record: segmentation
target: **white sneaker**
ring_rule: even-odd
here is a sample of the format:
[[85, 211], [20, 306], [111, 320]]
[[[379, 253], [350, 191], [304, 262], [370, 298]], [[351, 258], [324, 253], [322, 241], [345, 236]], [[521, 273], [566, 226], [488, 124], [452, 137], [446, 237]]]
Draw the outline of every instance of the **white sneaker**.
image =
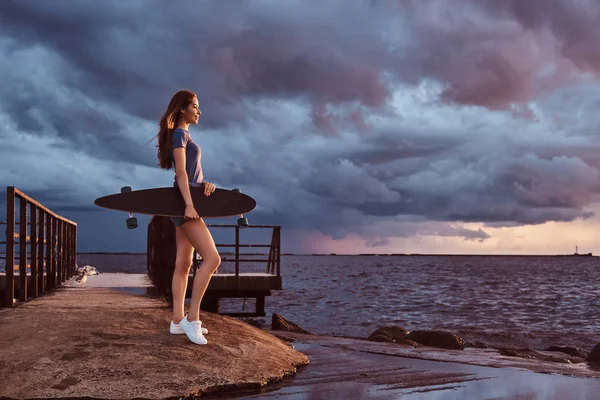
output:
[[[171, 334], [175, 334], [176, 335], [181, 334], [185, 334], [185, 331], [181, 328], [179, 324], [175, 324], [172, 320], [170, 324], [170, 329], [169, 329]], [[201, 330], [203, 335], [209, 334], [207, 328], [202, 327]]]
[[200, 321], [189, 322], [186, 315], [181, 321], [179, 325], [183, 330], [187, 336], [189, 340], [196, 344], [202, 345], [207, 344], [207, 340], [203, 335]]

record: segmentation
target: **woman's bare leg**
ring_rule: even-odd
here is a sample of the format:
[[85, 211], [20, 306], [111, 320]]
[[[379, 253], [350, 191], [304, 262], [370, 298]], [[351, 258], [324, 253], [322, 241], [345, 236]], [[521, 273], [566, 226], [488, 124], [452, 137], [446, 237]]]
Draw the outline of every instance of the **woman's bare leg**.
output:
[[172, 321], [177, 324], [184, 318], [184, 307], [185, 295], [187, 288], [189, 271], [192, 263], [193, 252], [194, 248], [186, 236], [186, 235], [179, 226], [176, 230], [176, 249], [177, 247], [175, 266], [172, 281], [173, 311]]
[[196, 272], [196, 275], [193, 284], [192, 294], [188, 316], [188, 321], [195, 321], [199, 320], [199, 311], [201, 302], [212, 275], [221, 263], [221, 259], [209, 230], [202, 218], [187, 222], [180, 227], [185, 233], [189, 242], [198, 252], [202, 257], [202, 263]]

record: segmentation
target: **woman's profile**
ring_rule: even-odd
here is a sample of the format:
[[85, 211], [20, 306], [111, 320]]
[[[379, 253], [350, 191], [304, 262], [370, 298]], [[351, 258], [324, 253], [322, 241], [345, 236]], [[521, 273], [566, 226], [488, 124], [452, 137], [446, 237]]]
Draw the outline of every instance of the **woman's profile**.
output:
[[[188, 129], [190, 124], [197, 124], [201, 113], [196, 93], [186, 90], [181, 90], [174, 95], [160, 121], [159, 126], [157, 152], [160, 167], [167, 170], [174, 167], [175, 171], [174, 187], [178, 187], [185, 202], [184, 216], [170, 218], [176, 227], [176, 261], [172, 280], [173, 314], [169, 330], [173, 334], [185, 334], [195, 344], [207, 344], [205, 336], [208, 332], [203, 326], [199, 315], [201, 302], [212, 275], [221, 263], [220, 257], [211, 234], [203, 219], [199, 217], [191, 198], [189, 186], [200, 186], [204, 188], [204, 195], [209, 196], [215, 191], [215, 185], [204, 180], [201, 164], [201, 147], [193, 141]], [[184, 301], [194, 249], [202, 256], [202, 263], [196, 272], [193, 284], [189, 313], [184, 316]]]

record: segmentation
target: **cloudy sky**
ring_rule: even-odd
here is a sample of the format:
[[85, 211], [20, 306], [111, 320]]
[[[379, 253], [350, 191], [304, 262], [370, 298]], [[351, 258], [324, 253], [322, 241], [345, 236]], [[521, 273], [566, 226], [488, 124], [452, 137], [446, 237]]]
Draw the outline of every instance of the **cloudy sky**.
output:
[[[142, 215], [139, 230], [125, 229], [125, 213], [96, 208], [93, 200], [130, 184], [134, 189], [173, 185], [173, 172], [158, 169], [153, 139], [159, 119], [173, 94], [182, 87], [196, 91], [203, 114], [199, 125], [191, 127], [192, 138], [202, 147], [205, 179], [225, 188], [238, 187], [255, 198], [259, 206], [248, 216], [251, 223], [283, 225], [283, 251], [307, 253], [413, 252], [428, 253], [549, 254], [600, 251], [600, 51], [600, 3], [594, 0], [504, 0], [494, 1], [400, 0], [170, 1], [3, 0], [0, 5], [0, 185], [13, 185], [79, 224], [79, 251], [145, 251], [147, 221]], [[214, 231], [217, 241], [232, 240], [232, 234]], [[243, 240], [254, 243], [252, 230], [245, 230]], [[234, 219], [208, 221], [236, 223]]]

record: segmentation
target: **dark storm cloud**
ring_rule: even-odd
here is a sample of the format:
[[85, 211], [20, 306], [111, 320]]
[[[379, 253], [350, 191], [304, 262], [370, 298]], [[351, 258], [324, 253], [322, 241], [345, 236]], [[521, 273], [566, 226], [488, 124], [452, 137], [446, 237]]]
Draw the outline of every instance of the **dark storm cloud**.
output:
[[525, 1], [515, 0], [482, 2], [478, 1], [456, 1], [451, 5], [443, 0], [434, 0], [423, 2], [413, 1], [383, 2], [377, 4], [389, 8], [401, 17], [410, 28], [403, 31], [409, 36], [406, 43], [398, 39], [410, 51], [394, 53], [392, 69], [403, 79], [416, 82], [425, 76], [434, 77], [447, 85], [441, 97], [447, 101], [470, 105], [480, 105], [494, 109], [506, 109], [514, 102], [527, 102], [537, 95], [578, 79], [581, 73], [589, 72], [598, 76], [600, 69], [600, 57], [596, 49], [600, 40], [600, 35], [596, 27], [600, 12], [600, 3], [592, 0], [565, 1], [561, 0], [541, 0]]
[[493, 8], [505, 8], [506, 12], [514, 16], [519, 23], [526, 29], [539, 30], [549, 29], [555, 36], [562, 55], [573, 62], [578, 68], [592, 72], [600, 75], [600, 53], [589, 50], [598, 46], [600, 35], [597, 28], [600, 15], [600, 5], [597, 1], [591, 0], [562, 1], [556, 0], [543, 1], [543, 0], [524, 1], [513, 0], [504, 5], [500, 2], [490, 2], [489, 6]]
[[[156, 170], [156, 151], [148, 142], [156, 132], [157, 122], [175, 89], [188, 88], [197, 92], [204, 115], [194, 135], [203, 147], [206, 178], [226, 187], [240, 187], [256, 196], [260, 207], [252, 214], [257, 220], [344, 237], [347, 232], [362, 234], [373, 247], [388, 242], [386, 238], [425, 234], [485, 240], [488, 233], [447, 225], [424, 229], [405, 221], [484, 222], [494, 226], [564, 221], [591, 216], [583, 208], [598, 199], [598, 140], [598, 91], [570, 85], [588, 81], [600, 71], [598, 21], [600, 4], [590, 1], [510, 1], [502, 2], [390, 1], [190, 2], [132, 1], [5, 1], [0, 3], [0, 166], [8, 172], [1, 183], [24, 185], [24, 189], [68, 212], [93, 207], [93, 199], [128, 183], [136, 187], [170, 185], [171, 173]], [[391, 228], [373, 228], [397, 216], [406, 217]], [[13, 165], [25, 161], [29, 166], [18, 178]]]
[[[235, 111], [237, 100], [242, 96], [308, 96], [317, 109], [322, 102], [340, 103], [356, 100], [368, 106], [381, 106], [389, 93], [379, 76], [380, 70], [369, 61], [360, 61], [376, 50], [369, 50], [339, 53], [335, 49], [336, 43], [319, 44], [322, 35], [328, 36], [337, 33], [321, 21], [317, 31], [308, 31], [301, 20], [292, 17], [289, 13], [303, 11], [303, 6], [296, 10], [280, 6], [277, 14], [263, 13], [253, 7], [226, 6], [215, 2], [192, 7], [186, 2], [174, 2], [168, 9], [162, 9], [160, 2], [129, 2], [125, 4], [111, 1], [91, 3], [82, 1], [69, 4], [68, 13], [58, 3], [6, 2], [1, 4], [3, 32], [25, 44], [34, 45], [42, 43], [62, 56], [79, 78], [67, 77], [68, 84], [77, 85], [90, 96], [116, 103], [134, 115], [154, 119], [175, 86], [193, 86], [203, 97]], [[220, 126], [230, 121], [229, 112], [222, 115], [207, 113], [204, 123], [210, 126]], [[341, 43], [347, 50], [351, 48], [348, 36], [338, 33], [332, 39]], [[185, 19], [176, 11], [182, 7], [190, 9]], [[377, 38], [376, 31], [365, 30], [373, 40]], [[381, 45], [377, 51], [382, 55], [384, 50]]]
[[[567, 60], [583, 71], [595, 70], [597, 55], [591, 50], [599, 39], [593, 23], [600, 7], [594, 2], [490, 2], [463, 1], [450, 8], [441, 0], [427, 2], [397, 2], [396, 13], [388, 13], [389, 2], [355, 2], [351, 4], [330, 1], [321, 3], [317, 10], [309, 3], [268, 4], [249, 2], [242, 6], [210, 1], [193, 8], [186, 2], [174, 2], [168, 9], [159, 2], [70, 2], [67, 11], [57, 2], [7, 1], [1, 4], [3, 31], [25, 44], [45, 44], [61, 54], [73, 68], [79, 78], [69, 78], [72, 84], [81, 84], [87, 93], [107, 99], [144, 118], [155, 118], [163, 104], [148, 94], [170, 94], [173, 86], [188, 83], [209, 99], [231, 105], [242, 96], [301, 96], [313, 101], [315, 121], [327, 130], [323, 109], [324, 104], [358, 103], [376, 109], [384, 105], [391, 95], [382, 73], [415, 82], [428, 75], [449, 84], [442, 97], [461, 103], [505, 108], [512, 101], [528, 101], [536, 92], [537, 74], [545, 62], [552, 61], [554, 47], [558, 47]], [[550, 84], [569, 71], [558, 69], [543, 79], [539, 84]], [[215, 121], [209, 113], [204, 121], [208, 124], [226, 124], [227, 114]], [[547, 29], [552, 36], [550, 40], [543, 37]], [[186, 18], [181, 18], [181, 8], [186, 8]]]

